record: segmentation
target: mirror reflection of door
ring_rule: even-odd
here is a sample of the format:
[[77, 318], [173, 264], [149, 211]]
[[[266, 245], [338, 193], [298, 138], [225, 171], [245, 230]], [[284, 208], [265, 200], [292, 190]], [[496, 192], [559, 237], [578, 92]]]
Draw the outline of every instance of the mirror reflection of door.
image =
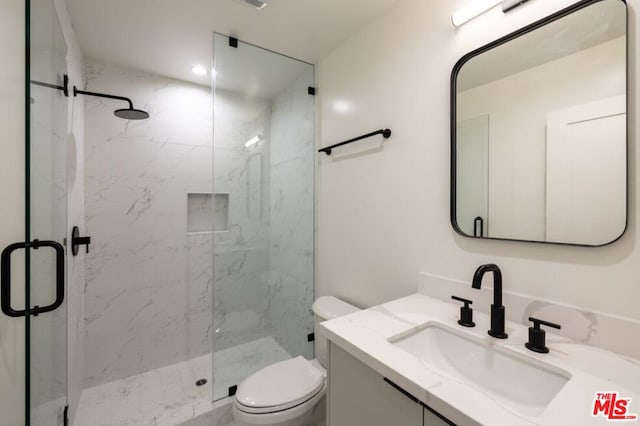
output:
[[457, 222], [460, 228], [466, 235], [480, 237], [489, 235], [487, 215], [488, 210], [489, 148], [489, 115], [485, 115], [459, 122], [457, 128], [457, 160], [459, 166], [456, 170], [457, 176]]
[[546, 241], [570, 241], [580, 244], [597, 245], [607, 243], [613, 235], [622, 235], [626, 221], [625, 201], [626, 197], [626, 170], [620, 165], [625, 163], [626, 153], [626, 96], [616, 96], [550, 112], [547, 117], [547, 142]]

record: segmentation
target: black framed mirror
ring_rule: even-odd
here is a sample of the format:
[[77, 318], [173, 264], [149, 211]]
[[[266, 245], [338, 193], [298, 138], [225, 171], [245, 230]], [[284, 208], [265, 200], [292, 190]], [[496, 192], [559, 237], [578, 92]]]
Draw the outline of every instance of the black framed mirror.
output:
[[602, 246], [616, 241], [625, 231], [627, 223], [627, 11], [624, 0], [584, 0], [473, 51], [461, 58], [453, 69], [451, 79], [451, 224], [457, 232], [468, 237], [589, 246]]

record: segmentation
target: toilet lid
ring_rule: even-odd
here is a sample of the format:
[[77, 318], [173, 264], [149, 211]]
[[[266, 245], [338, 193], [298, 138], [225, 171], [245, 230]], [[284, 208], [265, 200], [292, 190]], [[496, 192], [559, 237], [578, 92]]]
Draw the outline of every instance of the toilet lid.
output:
[[319, 392], [324, 384], [324, 375], [302, 356], [271, 365], [251, 375], [239, 385], [236, 395], [236, 401], [241, 407], [245, 407], [252, 412], [260, 411], [271, 412], [288, 409], [304, 402]]

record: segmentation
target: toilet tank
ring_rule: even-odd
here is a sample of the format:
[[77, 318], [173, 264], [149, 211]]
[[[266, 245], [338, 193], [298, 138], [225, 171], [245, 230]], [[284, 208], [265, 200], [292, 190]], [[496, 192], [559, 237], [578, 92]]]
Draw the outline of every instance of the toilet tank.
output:
[[327, 342], [326, 338], [320, 335], [318, 326], [321, 322], [359, 311], [360, 309], [333, 296], [324, 296], [319, 298], [312, 304], [312, 309], [314, 313], [315, 351], [315, 356], [319, 363], [326, 368], [326, 360]]

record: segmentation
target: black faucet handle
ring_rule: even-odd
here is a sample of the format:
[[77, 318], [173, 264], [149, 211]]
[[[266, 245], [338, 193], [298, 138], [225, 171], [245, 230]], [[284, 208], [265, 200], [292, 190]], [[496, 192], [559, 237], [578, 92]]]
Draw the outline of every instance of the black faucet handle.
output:
[[464, 303], [466, 305], [463, 307], [468, 308], [469, 306], [469, 305], [473, 303], [473, 301], [468, 299], [463, 298], [453, 295], [452, 294], [451, 299], [459, 301]]
[[466, 327], [473, 327], [476, 325], [473, 321], [473, 310], [469, 305], [473, 303], [471, 300], [466, 299], [456, 296], [451, 295], [451, 298], [464, 303], [464, 306], [460, 307], [460, 318], [457, 323]]
[[545, 325], [543, 326], [551, 327], [557, 329], [561, 329], [561, 325], [532, 317], [529, 317], [529, 321], [533, 322], [534, 328], [534, 329], [538, 330], [540, 329], [540, 325]]
[[531, 317], [529, 317], [529, 321], [533, 322], [533, 327], [529, 327], [529, 341], [525, 345], [529, 350], [540, 353], [548, 353], [549, 349], [546, 345], [546, 331], [540, 328], [541, 325], [558, 329], [561, 329], [561, 325]]

